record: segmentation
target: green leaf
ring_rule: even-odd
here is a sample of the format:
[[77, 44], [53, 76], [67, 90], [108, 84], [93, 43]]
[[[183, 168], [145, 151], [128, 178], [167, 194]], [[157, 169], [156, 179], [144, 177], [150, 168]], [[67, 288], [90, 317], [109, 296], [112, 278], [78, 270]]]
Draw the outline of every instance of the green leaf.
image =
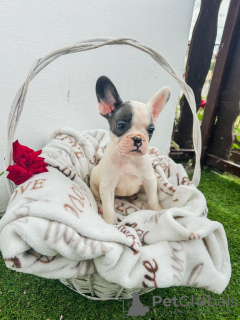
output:
[[237, 136], [236, 137], [237, 141], [239, 141], [240, 143], [240, 136], [235, 135]]
[[197, 116], [200, 122], [201, 121], [203, 120], [204, 110], [205, 109], [199, 109], [197, 113]]
[[234, 143], [233, 144], [232, 149], [236, 149], [240, 150], [240, 146], [238, 144]]
[[171, 141], [171, 147], [174, 147], [178, 152], [180, 149], [180, 148], [178, 144], [172, 140]]
[[4, 171], [0, 173], [0, 176], [4, 174]]

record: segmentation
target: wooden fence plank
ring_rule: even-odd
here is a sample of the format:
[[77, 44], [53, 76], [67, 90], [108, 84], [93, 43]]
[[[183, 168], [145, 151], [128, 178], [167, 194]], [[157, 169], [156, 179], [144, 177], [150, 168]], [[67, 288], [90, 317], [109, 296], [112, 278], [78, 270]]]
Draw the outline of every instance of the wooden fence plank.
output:
[[[239, 77], [237, 80], [239, 64], [239, 51], [238, 46], [240, 10], [240, 0], [231, 0], [220, 47], [208, 96], [201, 128], [202, 134], [202, 142], [203, 146], [202, 151], [202, 163], [204, 163], [209, 149], [211, 149], [211, 152], [227, 160], [228, 157], [230, 141], [231, 130], [230, 126], [233, 125], [233, 120], [238, 111], [238, 107], [236, 104], [239, 99]], [[216, 127], [214, 124], [219, 111], [220, 111], [220, 104], [222, 114], [219, 118]], [[210, 147], [213, 137], [215, 137], [215, 146]], [[227, 120], [230, 115], [231, 119], [231, 124]], [[217, 129], [217, 135], [215, 135], [213, 131]], [[220, 145], [222, 140], [224, 143], [220, 149]], [[237, 74], [234, 75], [230, 74], [233, 72]], [[227, 132], [224, 132], [226, 126]], [[233, 67], [237, 68], [235, 71]]]
[[223, 159], [228, 160], [232, 149], [232, 144], [234, 139], [233, 128], [234, 123], [236, 119], [240, 112], [240, 82], [239, 84], [240, 78], [240, 14], [239, 14], [236, 27], [236, 31], [237, 30], [233, 45], [234, 47], [225, 77], [225, 82], [223, 78], [222, 90], [221, 89], [217, 112], [217, 120], [215, 124], [214, 129], [212, 136], [211, 144], [208, 149], [208, 152], [217, 156]]
[[171, 149], [169, 156], [171, 158], [174, 160], [186, 160], [193, 159], [195, 157], [195, 153], [194, 149], [183, 149], [177, 150]]
[[[212, 55], [215, 43], [217, 31], [217, 25], [218, 13], [221, 2], [221, 0], [201, 0], [201, 6], [199, 15], [193, 31], [192, 39], [190, 44], [187, 63], [186, 67], [185, 78], [186, 83], [192, 88], [196, 98], [197, 110], [198, 110], [201, 104], [201, 92], [208, 72], [210, 67]], [[185, 96], [181, 97], [180, 105], [181, 115], [178, 124], [174, 130], [173, 139], [181, 148], [188, 148], [192, 149], [192, 122], [193, 120], [191, 111]]]
[[206, 157], [206, 161], [205, 161], [207, 164], [226, 172], [233, 174], [237, 176], [240, 176], [240, 165], [235, 164], [226, 160], [221, 159], [216, 156], [211, 154], [207, 154]]

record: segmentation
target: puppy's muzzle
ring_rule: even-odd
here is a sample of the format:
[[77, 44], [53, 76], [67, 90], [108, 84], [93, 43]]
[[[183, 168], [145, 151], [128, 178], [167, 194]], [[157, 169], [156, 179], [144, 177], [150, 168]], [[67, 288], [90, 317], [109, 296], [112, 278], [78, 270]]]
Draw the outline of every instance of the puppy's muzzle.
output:
[[118, 141], [117, 146], [118, 151], [123, 154], [133, 156], [139, 156], [144, 155], [148, 153], [148, 142], [147, 138], [143, 133], [139, 132], [130, 132], [126, 134]]
[[134, 142], [134, 147], [135, 145], [138, 149], [141, 145], [142, 147], [142, 138], [140, 137], [133, 137], [132, 139]]

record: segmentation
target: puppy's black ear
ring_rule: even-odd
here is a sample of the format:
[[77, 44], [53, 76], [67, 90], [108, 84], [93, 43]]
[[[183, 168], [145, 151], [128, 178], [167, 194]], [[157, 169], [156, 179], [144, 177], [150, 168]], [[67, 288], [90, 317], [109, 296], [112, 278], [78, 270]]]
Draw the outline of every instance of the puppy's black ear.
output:
[[122, 102], [122, 101], [114, 85], [109, 78], [105, 77], [106, 76], [102, 76], [97, 80], [96, 87], [96, 93], [99, 104], [99, 110], [100, 114], [106, 117], [111, 117], [111, 116], [114, 111]]

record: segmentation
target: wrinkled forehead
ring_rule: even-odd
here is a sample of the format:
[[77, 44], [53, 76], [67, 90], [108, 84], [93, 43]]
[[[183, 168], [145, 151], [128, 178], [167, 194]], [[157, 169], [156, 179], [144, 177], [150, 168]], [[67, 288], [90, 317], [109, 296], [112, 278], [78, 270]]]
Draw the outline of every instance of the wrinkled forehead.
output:
[[150, 111], [150, 109], [146, 104], [135, 101], [131, 101], [131, 104], [134, 112], [133, 113], [132, 126], [137, 127], [135, 128], [141, 127], [147, 128], [152, 122], [152, 115]]

